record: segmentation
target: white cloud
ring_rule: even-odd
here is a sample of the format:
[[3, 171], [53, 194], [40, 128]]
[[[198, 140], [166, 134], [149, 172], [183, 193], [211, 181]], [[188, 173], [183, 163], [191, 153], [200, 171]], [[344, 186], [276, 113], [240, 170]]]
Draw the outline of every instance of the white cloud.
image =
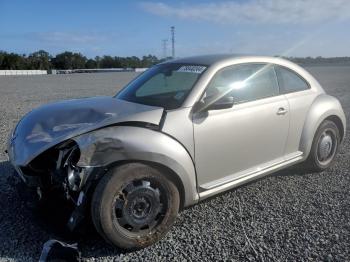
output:
[[248, 0], [243, 2], [231, 1], [195, 4], [187, 4], [183, 3], [177, 6], [167, 4], [160, 2], [156, 3], [152, 2], [145, 2], [141, 5], [146, 11], [156, 15], [163, 16], [177, 17], [178, 18], [213, 22], [225, 24], [242, 23], [260, 23], [277, 24], [281, 23], [304, 24], [323, 22], [328, 20], [341, 19], [350, 19], [350, 0]]

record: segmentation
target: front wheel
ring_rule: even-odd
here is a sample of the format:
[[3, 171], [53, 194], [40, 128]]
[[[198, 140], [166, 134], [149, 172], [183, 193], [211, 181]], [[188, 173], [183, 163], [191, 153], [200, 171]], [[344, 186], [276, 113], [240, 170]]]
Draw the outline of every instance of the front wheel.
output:
[[329, 167], [332, 163], [338, 151], [340, 141], [340, 137], [339, 130], [337, 126], [334, 122], [328, 120], [324, 120], [319, 127], [314, 137], [312, 147], [309, 156], [307, 160], [307, 164], [310, 169], [314, 171], [322, 171]]
[[164, 236], [173, 223], [178, 213], [180, 200], [177, 188], [173, 182], [167, 179], [156, 169], [146, 165], [137, 163], [133, 163], [118, 167], [106, 174], [101, 180], [97, 186], [93, 196], [91, 208], [93, 222], [98, 232], [109, 242], [123, 249], [136, 249], [145, 247], [154, 243]]

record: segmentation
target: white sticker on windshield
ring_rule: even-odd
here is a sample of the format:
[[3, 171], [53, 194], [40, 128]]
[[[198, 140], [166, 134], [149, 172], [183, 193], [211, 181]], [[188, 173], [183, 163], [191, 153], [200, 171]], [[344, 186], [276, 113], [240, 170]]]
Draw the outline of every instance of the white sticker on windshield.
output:
[[182, 66], [176, 71], [181, 72], [193, 73], [200, 74], [207, 68], [205, 66], [191, 65], [185, 65], [187, 66]]

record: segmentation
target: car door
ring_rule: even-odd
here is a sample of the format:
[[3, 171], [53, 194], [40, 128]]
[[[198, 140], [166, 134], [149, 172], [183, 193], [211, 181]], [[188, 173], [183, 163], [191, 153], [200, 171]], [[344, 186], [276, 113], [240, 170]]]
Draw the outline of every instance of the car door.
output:
[[[262, 169], [275, 163], [282, 161], [289, 127], [289, 112], [288, 102], [284, 96], [279, 94], [279, 90], [275, 72], [273, 66], [262, 64], [253, 64], [249, 63], [227, 67], [217, 72], [209, 83], [203, 96], [202, 101], [207, 109], [202, 110], [193, 114], [192, 119], [194, 128], [195, 156], [198, 184], [203, 189], [209, 189]], [[232, 96], [234, 101], [232, 108], [216, 110], [210, 110], [210, 104], [216, 103], [225, 96]]]

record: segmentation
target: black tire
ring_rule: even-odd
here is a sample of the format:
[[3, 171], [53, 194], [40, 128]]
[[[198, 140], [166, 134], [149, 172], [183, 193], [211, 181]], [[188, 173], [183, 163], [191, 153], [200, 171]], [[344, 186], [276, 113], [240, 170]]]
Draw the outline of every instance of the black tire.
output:
[[310, 171], [320, 172], [325, 170], [332, 164], [335, 157], [338, 151], [340, 142], [340, 135], [339, 130], [336, 124], [329, 120], [324, 120], [318, 128], [314, 137], [313, 142], [306, 164]]
[[176, 186], [173, 182], [166, 178], [156, 169], [140, 163], [132, 163], [123, 165], [109, 171], [99, 182], [93, 195], [91, 209], [93, 223], [100, 234], [106, 241], [120, 248], [130, 250], [142, 248], [150, 245], [158, 241], [168, 232], [175, 220], [179, 209], [180, 199], [178, 190]]

